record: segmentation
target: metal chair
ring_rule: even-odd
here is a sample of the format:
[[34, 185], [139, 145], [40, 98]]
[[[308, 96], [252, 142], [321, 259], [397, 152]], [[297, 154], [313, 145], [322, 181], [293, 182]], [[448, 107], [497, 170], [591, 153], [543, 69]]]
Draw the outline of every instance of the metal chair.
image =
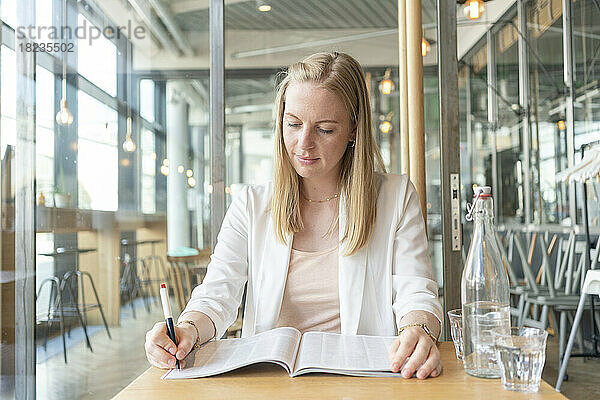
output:
[[[586, 274], [580, 298], [568, 342], [566, 348], [564, 358], [561, 364], [556, 386], [556, 391], [560, 391], [561, 386], [565, 376], [569, 358], [570, 358], [572, 349], [584, 309], [584, 305], [588, 296], [598, 295], [600, 298], [600, 270], [589, 270]], [[597, 248], [600, 248], [600, 240]], [[595, 261], [597, 262], [597, 250]]]
[[202, 279], [206, 272], [211, 250], [202, 250], [196, 249], [198, 253], [194, 255], [178, 256], [167, 255], [167, 260], [170, 266], [169, 271], [169, 278], [173, 285], [176, 300], [181, 311], [185, 308], [185, 305], [191, 296], [191, 293], [195, 285], [201, 283]]

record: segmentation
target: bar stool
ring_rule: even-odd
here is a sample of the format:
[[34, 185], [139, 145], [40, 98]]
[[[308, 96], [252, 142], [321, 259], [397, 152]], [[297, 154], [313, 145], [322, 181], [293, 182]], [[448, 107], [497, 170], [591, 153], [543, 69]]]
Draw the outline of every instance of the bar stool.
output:
[[[53, 277], [59, 280], [58, 288], [58, 292], [60, 299], [60, 309], [62, 310], [63, 324], [67, 322], [67, 334], [70, 338], [70, 321], [63, 318], [66, 316], [74, 316], [78, 317], [85, 335], [87, 347], [93, 352], [87, 331], [87, 319], [84, 312], [91, 308], [100, 308], [103, 321], [109, 337], [111, 338], [110, 334], [93, 281], [89, 273], [79, 271], [79, 254], [82, 254], [97, 251], [95, 249], [64, 248], [60, 247], [49, 253], [39, 253], [41, 255], [55, 258], [68, 255], [75, 255], [75, 265], [73, 270], [67, 272], [61, 277]], [[85, 303], [85, 288], [83, 284], [83, 279], [78, 278], [75, 287], [71, 284], [72, 276], [81, 276], [81, 274], [87, 274], [96, 298], [96, 303], [89, 305]], [[82, 302], [79, 304], [78, 293], [78, 285], [81, 285], [81, 290]], [[69, 293], [65, 297], [65, 291]]]
[[40, 285], [35, 297], [36, 303], [40, 296], [45, 286], [50, 285], [50, 295], [46, 312], [36, 314], [36, 325], [39, 325], [45, 322], [46, 326], [43, 346], [46, 351], [47, 347], [47, 343], [49, 330], [54, 322], [58, 322], [62, 339], [64, 358], [64, 362], [67, 363], [67, 355], [65, 335], [64, 324], [64, 314], [61, 301], [60, 280], [56, 277], [51, 277], [43, 280]]
[[[87, 327], [87, 316], [86, 311], [94, 309], [98, 309], [99, 311], [109, 339], [112, 339], [110, 332], [102, 307], [100, 300], [91, 275], [89, 272], [76, 270], [66, 272], [61, 283], [61, 292], [64, 291], [65, 287], [69, 287], [69, 291], [73, 294], [73, 282], [75, 282], [77, 286], [81, 288], [81, 302], [75, 301], [72, 305], [65, 307], [63, 304], [63, 310], [75, 309], [76, 311], [82, 315], [84, 321], [83, 325]], [[88, 283], [91, 285], [95, 300], [95, 302], [87, 303], [85, 299], [85, 279], [87, 276]]]
[[[590, 270], [587, 271], [575, 317], [569, 338], [563, 361], [561, 365], [556, 387], [556, 391], [560, 392], [560, 389], [565, 376], [568, 363], [574, 342], [582, 316], [587, 295], [598, 295], [600, 298], [600, 270]], [[595, 331], [595, 326], [592, 326], [592, 330]]]
[[126, 294], [129, 299], [130, 306], [132, 311], [133, 318], [136, 319], [136, 315], [134, 301], [138, 294], [142, 294], [146, 309], [150, 313], [150, 306], [146, 295], [141, 286], [139, 278], [136, 269], [135, 260], [131, 257], [129, 253], [125, 253], [123, 259], [122, 267], [123, 267], [121, 274], [120, 287], [121, 294]]

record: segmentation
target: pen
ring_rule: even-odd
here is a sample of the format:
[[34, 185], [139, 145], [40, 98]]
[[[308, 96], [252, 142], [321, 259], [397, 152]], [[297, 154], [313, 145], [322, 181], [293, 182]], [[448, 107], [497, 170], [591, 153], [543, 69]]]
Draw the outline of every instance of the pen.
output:
[[[177, 341], [173, 321], [171, 309], [168, 297], [168, 291], [165, 283], [160, 283], [160, 295], [164, 314], [165, 318], [168, 335], [175, 345], [177, 347]], [[180, 364], [178, 359], [176, 357], [176, 365], [177, 369], [180, 369]]]

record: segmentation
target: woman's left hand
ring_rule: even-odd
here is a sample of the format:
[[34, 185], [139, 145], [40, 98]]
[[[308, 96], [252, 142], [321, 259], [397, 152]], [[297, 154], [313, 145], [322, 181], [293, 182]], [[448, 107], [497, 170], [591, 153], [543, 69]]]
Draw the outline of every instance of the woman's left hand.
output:
[[397, 372], [401, 370], [403, 378], [410, 378], [416, 373], [417, 379], [424, 379], [430, 376], [435, 377], [439, 376], [442, 370], [441, 356], [439, 350], [432, 339], [421, 327], [416, 326], [404, 329], [400, 335], [392, 344], [389, 351], [392, 372]]

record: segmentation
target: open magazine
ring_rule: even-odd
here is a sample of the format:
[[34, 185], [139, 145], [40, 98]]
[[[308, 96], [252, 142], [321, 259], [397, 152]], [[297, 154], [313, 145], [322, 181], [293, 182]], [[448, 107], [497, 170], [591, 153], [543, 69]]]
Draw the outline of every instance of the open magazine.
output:
[[162, 379], [181, 379], [213, 376], [253, 364], [264, 362], [274, 363], [284, 367], [291, 377], [314, 372], [322, 372], [356, 376], [401, 377], [400, 373], [391, 372], [391, 364], [388, 357], [388, 351], [395, 337], [389, 337], [358, 335], [345, 335], [321, 332], [306, 332], [302, 334], [297, 329], [290, 327], [281, 327], [249, 337], [214, 341], [209, 341], [186, 357], [186, 367], [180, 370], [172, 369], [163, 375]]

